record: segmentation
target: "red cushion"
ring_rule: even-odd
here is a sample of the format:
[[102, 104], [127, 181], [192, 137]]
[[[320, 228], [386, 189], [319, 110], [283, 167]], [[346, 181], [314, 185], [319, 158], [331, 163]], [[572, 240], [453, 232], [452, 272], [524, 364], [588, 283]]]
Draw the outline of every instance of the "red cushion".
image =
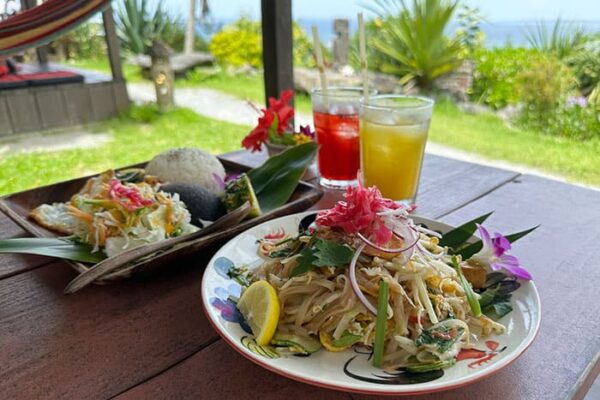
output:
[[4, 65], [0, 65], [0, 77], [7, 75], [9, 73], [9, 69], [7, 65], [5, 63]]

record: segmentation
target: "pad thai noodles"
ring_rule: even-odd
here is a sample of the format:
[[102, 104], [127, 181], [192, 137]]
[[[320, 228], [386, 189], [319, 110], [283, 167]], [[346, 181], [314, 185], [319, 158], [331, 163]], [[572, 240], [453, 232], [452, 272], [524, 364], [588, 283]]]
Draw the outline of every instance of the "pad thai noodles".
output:
[[482, 313], [479, 308], [479, 296], [472, 287], [481, 287], [481, 275], [485, 283], [486, 268], [472, 259], [467, 262], [449, 253], [448, 247], [439, 246], [441, 234], [415, 223], [410, 216], [412, 209], [383, 198], [376, 187], [367, 188], [359, 187], [348, 189], [344, 200], [330, 210], [319, 213], [314, 223], [297, 235], [270, 235], [258, 242], [258, 252], [264, 262], [253, 271], [241, 270], [248, 283], [264, 280], [275, 288], [280, 304], [279, 322], [270, 345], [289, 348], [293, 353], [306, 355], [323, 347], [330, 352], [342, 351], [354, 346], [364, 346], [373, 350], [373, 364], [387, 369], [407, 368], [415, 372], [444, 368], [453, 364], [461, 348], [467, 348], [480, 338], [505, 332], [505, 327]]

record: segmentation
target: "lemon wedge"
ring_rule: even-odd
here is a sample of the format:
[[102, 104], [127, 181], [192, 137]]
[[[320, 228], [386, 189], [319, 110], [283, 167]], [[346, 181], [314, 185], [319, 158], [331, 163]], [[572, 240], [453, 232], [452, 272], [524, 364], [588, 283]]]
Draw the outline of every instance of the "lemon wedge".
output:
[[237, 304], [239, 311], [244, 317], [251, 329], [256, 339], [257, 344], [263, 346], [269, 344], [275, 333], [278, 323], [280, 312], [280, 306], [278, 297], [275, 289], [266, 281], [261, 280], [254, 283], [247, 288], [243, 293]]

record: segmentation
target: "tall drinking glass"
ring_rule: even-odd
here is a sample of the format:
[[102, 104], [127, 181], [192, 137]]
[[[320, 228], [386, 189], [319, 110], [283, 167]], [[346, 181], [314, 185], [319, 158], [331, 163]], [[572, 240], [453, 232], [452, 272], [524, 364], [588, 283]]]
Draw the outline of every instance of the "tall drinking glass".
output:
[[[349, 185], [355, 184], [360, 164], [359, 126], [359, 101], [363, 94], [362, 88], [354, 87], [330, 87], [325, 94], [322, 89], [316, 89], [312, 91], [312, 102], [313, 116], [317, 142], [319, 146], [317, 160], [321, 184], [326, 187], [343, 188]], [[373, 91], [369, 94], [373, 95], [377, 92]]]
[[416, 96], [390, 95], [380, 95], [361, 100], [360, 111], [361, 169], [366, 186], [376, 185], [385, 197], [407, 204], [415, 202], [424, 152], [434, 103], [432, 99]]

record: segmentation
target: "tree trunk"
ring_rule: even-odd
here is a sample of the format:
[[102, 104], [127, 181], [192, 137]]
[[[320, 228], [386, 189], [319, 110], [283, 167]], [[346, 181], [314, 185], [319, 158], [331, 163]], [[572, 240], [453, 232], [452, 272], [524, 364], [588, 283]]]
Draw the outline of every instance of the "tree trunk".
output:
[[195, 33], [196, 11], [196, 0], [189, 0], [189, 6], [187, 22], [185, 35], [184, 48], [184, 53], [189, 54], [193, 53], [194, 49], [194, 45], [196, 32]]

